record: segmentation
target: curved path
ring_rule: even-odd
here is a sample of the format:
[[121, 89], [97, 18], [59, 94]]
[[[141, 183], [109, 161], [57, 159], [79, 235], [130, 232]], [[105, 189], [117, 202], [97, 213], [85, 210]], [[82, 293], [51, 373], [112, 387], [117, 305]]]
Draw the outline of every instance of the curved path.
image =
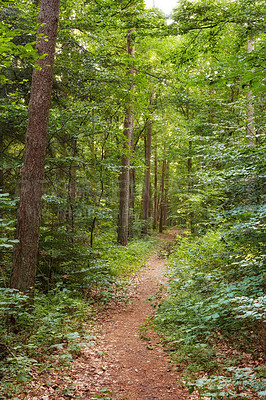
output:
[[[72, 375], [80, 376], [77, 383], [80, 389], [80, 378], [86, 374], [87, 380], [81, 398], [86, 400], [93, 399], [95, 394], [100, 394], [99, 389], [108, 388], [109, 392], [108, 396], [115, 399], [142, 400], [182, 400], [197, 399], [197, 396], [188, 394], [187, 390], [177, 385], [178, 372], [173, 369], [168, 357], [161, 345], [158, 335], [150, 329], [146, 334], [139, 329], [147, 322], [147, 318], [152, 315], [153, 309], [150, 302], [145, 301], [157, 292], [160, 283], [164, 278], [165, 260], [160, 258], [154, 253], [147, 261], [148, 266], [138, 277], [132, 303], [124, 309], [113, 310], [100, 324], [100, 336], [97, 340], [97, 350], [87, 349], [83, 353], [83, 363], [77, 363]], [[160, 235], [161, 240], [169, 241], [173, 239], [175, 231], [168, 234]], [[88, 360], [91, 364], [88, 369]]]
[[[87, 347], [82, 350], [82, 354], [72, 364], [71, 372], [67, 371], [59, 373], [50, 369], [46, 382], [42, 381], [38, 388], [33, 389], [29, 396], [23, 397], [29, 400], [60, 400], [69, 399], [90, 400], [97, 398], [115, 400], [193, 400], [199, 399], [196, 394], [190, 395], [187, 390], [178, 384], [178, 379], [182, 378], [180, 373], [175, 370], [161, 344], [159, 336], [151, 329], [147, 332], [141, 331], [141, 327], [145, 324], [154, 311], [150, 302], [145, 301], [155, 294], [164, 278], [163, 273], [167, 263], [155, 253], [147, 261], [147, 268], [137, 275], [133, 287], [130, 305], [109, 310], [108, 314], [100, 313], [98, 323], [97, 341], [94, 337], [88, 338], [89, 343]], [[159, 235], [160, 240], [167, 243], [173, 239], [178, 230], [172, 230], [166, 234]]]

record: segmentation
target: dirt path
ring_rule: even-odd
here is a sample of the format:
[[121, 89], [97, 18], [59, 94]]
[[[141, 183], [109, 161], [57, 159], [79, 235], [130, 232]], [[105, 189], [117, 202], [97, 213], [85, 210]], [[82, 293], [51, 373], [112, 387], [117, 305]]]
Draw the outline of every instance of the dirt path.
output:
[[[190, 395], [186, 389], [181, 387], [177, 382], [181, 374], [175, 370], [162, 346], [158, 334], [151, 329], [147, 332], [139, 330], [154, 312], [150, 302], [145, 301], [157, 292], [160, 284], [165, 279], [163, 274], [166, 266], [166, 260], [158, 257], [155, 252], [147, 261], [147, 267], [136, 279], [130, 305], [111, 309], [108, 314], [100, 313], [97, 325], [97, 339], [93, 337], [88, 338], [89, 344], [82, 350], [82, 354], [73, 362], [70, 374], [68, 369], [61, 370], [60, 374], [55, 370], [51, 369], [39, 381], [38, 388], [33, 383], [31, 392], [22, 399], [31, 400], [63, 400], [67, 399], [80, 400], [92, 400], [98, 395], [101, 399], [122, 400], [195, 400], [199, 399], [195, 394]], [[163, 244], [174, 239], [176, 231], [172, 231], [159, 237]], [[105, 394], [101, 391], [105, 388]]]
[[[196, 399], [196, 395], [189, 395], [186, 389], [182, 388], [177, 384], [178, 372], [173, 370], [168, 358], [161, 345], [158, 335], [152, 331], [143, 334], [146, 340], [140, 337], [141, 333], [140, 329], [142, 325], [146, 323], [148, 317], [152, 315], [153, 309], [146, 300], [157, 292], [160, 283], [163, 279], [163, 272], [165, 268], [165, 260], [160, 258], [155, 253], [147, 260], [148, 268], [140, 274], [133, 299], [133, 303], [123, 309], [115, 310], [106, 318], [102, 322], [100, 326], [100, 336], [97, 340], [96, 349], [88, 348], [84, 351], [82, 358], [78, 359], [73, 370], [72, 379], [78, 390], [80, 397], [85, 400], [93, 399], [100, 389], [107, 388], [112, 393], [107, 395], [116, 399], [145, 400], [181, 400]], [[173, 233], [160, 237], [164, 240], [170, 240], [174, 237]]]

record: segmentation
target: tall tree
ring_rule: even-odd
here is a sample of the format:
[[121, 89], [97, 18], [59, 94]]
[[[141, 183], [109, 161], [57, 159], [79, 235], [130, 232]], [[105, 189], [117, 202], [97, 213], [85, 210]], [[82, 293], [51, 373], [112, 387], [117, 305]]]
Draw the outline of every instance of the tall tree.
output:
[[[145, 168], [144, 185], [143, 208], [143, 221], [144, 219], [143, 233], [146, 234], [148, 233], [148, 224], [150, 212], [150, 184], [151, 156], [152, 134], [152, 122], [151, 119], [148, 123], [147, 128], [147, 134], [145, 140]], [[155, 95], [153, 91], [152, 93], [150, 103], [151, 107], [153, 104]]]
[[[117, 228], [118, 235], [117, 240], [119, 244], [126, 246], [128, 242], [129, 220], [129, 205], [130, 183], [130, 174], [129, 170], [130, 164], [131, 140], [133, 132], [133, 106], [130, 100], [128, 107], [127, 107], [125, 111], [124, 124], [124, 128], [123, 135], [124, 133], [123, 153], [121, 163], [120, 186], [120, 200], [119, 207], [118, 230]], [[134, 58], [135, 46], [134, 48], [132, 37], [135, 30], [132, 29], [128, 31], [127, 44], [127, 51], [128, 55]], [[127, 73], [130, 79], [130, 93], [134, 92], [134, 86], [133, 82], [134, 70], [132, 63], [128, 68]]]
[[165, 170], [165, 185], [164, 196], [164, 200], [163, 219], [163, 227], [166, 228], [167, 226], [168, 205], [168, 201], [169, 185], [169, 178], [170, 166], [169, 161], [166, 161]]
[[[247, 122], [247, 132], [250, 137], [250, 144], [254, 145], [256, 132], [255, 133], [254, 114], [254, 108], [252, 98], [252, 90], [250, 90], [249, 89], [247, 98], [248, 102]], [[254, 37], [252, 37], [248, 39], [248, 53], [249, 53], [253, 52], [255, 48], [255, 44]]]
[[[159, 230], [160, 233], [162, 233], [164, 228], [164, 219], [165, 201], [165, 179], [166, 167], [166, 163], [165, 158], [164, 158], [163, 158], [162, 162], [162, 166], [161, 185], [161, 190], [160, 209]], [[164, 141], [164, 157], [166, 156], [165, 155], [166, 145]]]
[[157, 148], [157, 143], [156, 145], [154, 159], [154, 196], [153, 215], [153, 229], [157, 230], [158, 214], [158, 172], [158, 167]]
[[45, 159], [46, 153], [48, 124], [53, 78], [53, 67], [59, 17], [60, 0], [41, 0], [40, 10], [38, 19], [39, 27], [37, 34], [37, 48], [40, 58], [38, 61], [38, 67], [33, 70], [32, 81], [29, 109], [29, 113], [25, 148], [24, 163], [22, 171], [22, 180], [20, 201], [17, 218], [17, 235], [18, 242], [15, 246], [14, 250], [13, 263], [11, 274], [10, 286], [33, 296], [36, 276], [38, 247], [40, 225], [41, 209], [41, 200], [43, 191]]
[[[77, 167], [76, 169], [75, 161], [72, 160], [70, 165], [69, 168], [69, 172], [68, 193], [68, 203], [69, 201], [67, 219], [68, 219], [69, 227], [73, 232], [75, 228], [75, 222], [74, 205], [76, 197], [76, 173]], [[72, 155], [73, 159], [76, 155], [77, 151], [77, 141], [75, 138], [72, 143]]]

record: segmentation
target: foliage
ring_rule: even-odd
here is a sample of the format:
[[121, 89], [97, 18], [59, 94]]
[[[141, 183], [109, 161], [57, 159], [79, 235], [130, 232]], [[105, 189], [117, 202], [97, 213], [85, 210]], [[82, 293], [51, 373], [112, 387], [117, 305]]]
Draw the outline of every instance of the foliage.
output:
[[197, 380], [194, 386], [190, 386], [189, 390], [191, 394], [196, 387], [201, 397], [202, 395], [211, 399], [211, 400], [226, 399], [247, 399], [249, 395], [248, 394], [249, 388], [253, 392], [260, 396], [266, 396], [265, 388], [266, 380], [259, 377], [255, 370], [255, 372], [248, 368], [239, 368], [231, 367], [226, 369], [230, 375], [230, 377], [226, 376], [214, 376], [210, 378], [202, 378]]
[[[37, 24], [33, 22], [32, 14], [33, 10], [33, 4], [27, 1], [19, 2], [19, 3], [11, 1], [0, 1], [0, 33], [1, 37], [0, 46], [0, 59], [1, 65], [0, 84], [12, 84], [14, 80], [18, 80], [19, 76], [10, 74], [10, 67], [15, 64], [20, 62], [23, 63], [27, 62], [33, 64], [35, 64], [39, 56], [35, 48], [35, 36], [37, 28]], [[20, 83], [22, 86], [24, 82], [22, 76]], [[20, 70], [17, 67], [17, 72]]]
[[[104, 388], [102, 389], [101, 390], [102, 394], [96, 396], [94, 399], [105, 400], [117, 400], [113, 397], [109, 397], [113, 395], [111, 390], [108, 388]], [[127, 398], [128, 397], [125, 397], [121, 398], [121, 400], [126, 400]]]
[[[92, 315], [91, 311], [86, 301], [79, 296], [77, 292], [71, 291], [58, 287], [47, 296], [41, 293], [36, 294], [34, 310], [24, 307], [28, 297], [15, 290], [7, 289], [1, 289], [0, 294], [1, 331], [0, 362], [0, 369], [2, 394], [12, 399], [15, 391], [21, 391], [21, 387], [34, 378], [30, 372], [34, 369], [43, 369], [49, 361], [48, 356], [52, 357], [58, 365], [70, 362], [79, 354], [81, 349], [88, 341], [85, 325]], [[14, 378], [17, 383], [14, 388]]]
[[[56, 51], [46, 164], [35, 303], [31, 312], [24, 308], [25, 296], [7, 289], [14, 241], [14, 226], [24, 147], [32, 68], [38, 57], [34, 49], [37, 13], [34, 2], [22, 1], [1, 1], [0, 20], [1, 79], [0, 94], [0, 150], [1, 262], [1, 328], [4, 333], [0, 347], [6, 394], [10, 390], [12, 373], [22, 385], [31, 378], [31, 365], [38, 369], [45, 351], [63, 364], [71, 361], [80, 351], [80, 343], [86, 342], [81, 322], [89, 305], [93, 302], [127, 301], [126, 287], [128, 277], [140, 269], [155, 241], [140, 236], [143, 227], [142, 212], [146, 130], [148, 121], [152, 122], [151, 197], [150, 219], [157, 203], [162, 208], [162, 164], [167, 161], [169, 168], [167, 180], [168, 201], [164, 205], [168, 212], [168, 223], [186, 228], [187, 237], [178, 239], [174, 249], [163, 248], [162, 254], [171, 256], [168, 288], [170, 296], [159, 309], [156, 318], [179, 361], [193, 372], [204, 369], [209, 373], [217, 372], [220, 377], [210, 377], [191, 386], [214, 398], [241, 395], [230, 390], [238, 380], [237, 385], [253, 385], [254, 372], [237, 369], [237, 360], [225, 360], [217, 343], [246, 349], [257, 356], [265, 311], [264, 263], [265, 223], [265, 135], [265, 100], [263, 93], [265, 78], [265, 33], [263, 29], [265, 7], [263, 1], [187, 0], [179, 1], [168, 26], [160, 11], [145, 9], [143, 0], [137, 2], [101, 0], [96, 1], [61, 2], [60, 25]], [[115, 233], [118, 210], [118, 193], [121, 156], [123, 152], [123, 122], [129, 101], [134, 103], [134, 137], [131, 156], [134, 197], [132, 239], [127, 247], [117, 246]], [[126, 51], [126, 36], [134, 26], [132, 38], [135, 44], [134, 79], [126, 73], [132, 62]], [[154, 105], [150, 104], [151, 91], [155, 94]], [[255, 135], [250, 135], [250, 124], [254, 125]], [[127, 89], [134, 83], [134, 95]], [[251, 337], [258, 349], [247, 341]], [[113, 397], [107, 391], [102, 397]], [[254, 40], [254, 50], [248, 49]]]
[[[256, 253], [253, 247], [253, 254], [248, 254], [241, 244], [233, 238], [231, 242], [225, 241], [223, 232], [219, 231], [209, 232], [201, 237], [187, 237], [179, 240], [171, 256], [168, 287], [171, 295], [162, 305], [158, 311], [155, 320], [163, 331], [166, 342], [169, 342], [176, 361], [186, 366], [187, 370], [194, 373], [204, 370], [213, 373], [217, 371], [219, 376], [214, 376], [209, 379], [196, 380], [195, 387], [204, 395], [213, 399], [224, 398], [241, 398], [240, 394], [233, 389], [225, 389], [230, 384], [244, 388], [251, 387], [255, 390], [261, 391], [263, 386], [256, 378], [255, 371], [248, 370], [247, 374], [229, 367], [237, 361], [229, 358], [221, 363], [226, 346], [238, 348], [238, 351], [252, 352], [255, 358], [256, 351], [259, 358], [259, 342], [262, 346], [265, 339], [264, 325], [266, 308], [264, 289], [265, 268], [264, 256]], [[225, 369], [228, 375], [224, 379], [218, 372]], [[253, 348], [250, 342], [251, 338], [258, 349]], [[228, 344], [220, 350], [220, 346], [223, 341]]]
[[105, 245], [111, 237], [106, 235], [97, 241], [97, 246], [94, 250], [94, 259], [90, 259], [88, 268], [68, 268], [64, 267], [50, 286], [48, 292], [41, 290], [35, 292], [34, 308], [24, 307], [28, 300], [26, 296], [15, 290], [1, 288], [0, 293], [0, 329], [2, 333], [0, 347], [0, 370], [2, 390], [9, 399], [14, 395], [14, 376], [17, 382], [16, 390], [20, 391], [22, 386], [33, 379], [31, 371], [46, 368], [53, 359], [58, 368], [69, 365], [80, 353], [83, 347], [94, 342], [94, 334], [88, 334], [87, 323], [93, 331], [93, 310], [92, 303], [97, 301], [101, 304], [108, 304], [114, 301], [128, 302], [127, 285], [125, 278], [142, 267], [147, 253], [151, 251], [156, 241], [147, 239], [131, 242], [128, 247]]
[[[10, 232], [14, 231], [14, 228], [15, 220], [11, 220], [7, 218], [2, 219], [1, 217], [0, 219], [1, 235], [3, 235], [0, 239], [0, 250], [12, 248], [16, 240], [10, 238]], [[13, 208], [15, 208], [16, 203], [15, 201], [10, 199], [10, 197], [8, 193], [3, 193], [0, 189], [0, 209], [2, 214], [4, 210], [9, 210], [9, 211]]]

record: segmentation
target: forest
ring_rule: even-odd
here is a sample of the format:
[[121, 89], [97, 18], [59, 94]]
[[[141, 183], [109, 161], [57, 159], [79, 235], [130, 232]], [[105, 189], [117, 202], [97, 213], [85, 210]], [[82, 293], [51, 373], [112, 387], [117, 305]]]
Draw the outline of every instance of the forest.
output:
[[[154, 303], [154, 314], [145, 327], [157, 331], [172, 363], [182, 370], [182, 383], [194, 399], [266, 399], [266, 374], [265, 217], [265, 1], [258, 0], [178, 0], [170, 16], [155, 8], [148, 8], [143, 0], [0, 0], [0, 261], [0, 399], [27, 399], [27, 388], [56, 362], [58, 370], [68, 368], [91, 339], [88, 333], [95, 323], [95, 313], [113, 304], [127, 304], [131, 277], [141, 272], [148, 256], [159, 249], [167, 264], [165, 295], [159, 289], [150, 300]], [[159, 244], [157, 236], [173, 228], [177, 229], [174, 241]], [[82, 399], [67, 390], [63, 389], [62, 398]], [[108, 391], [94, 398], [115, 400]]]

